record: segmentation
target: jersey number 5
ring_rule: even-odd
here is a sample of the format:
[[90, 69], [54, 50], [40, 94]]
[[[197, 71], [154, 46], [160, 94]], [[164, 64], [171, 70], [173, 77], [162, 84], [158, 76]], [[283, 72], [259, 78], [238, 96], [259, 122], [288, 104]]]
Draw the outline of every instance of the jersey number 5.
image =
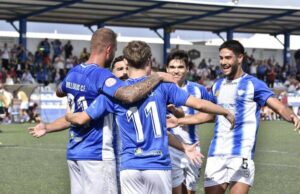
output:
[[[147, 118], [149, 115], [152, 122], [153, 129], [155, 138], [158, 138], [162, 136], [162, 132], [158, 114], [156, 103], [154, 101], [150, 101], [146, 106], [144, 110]], [[134, 125], [137, 135], [137, 142], [143, 142], [144, 140], [144, 135], [141, 121], [137, 107], [132, 107], [126, 112], [128, 123], [131, 119], [133, 121]]]

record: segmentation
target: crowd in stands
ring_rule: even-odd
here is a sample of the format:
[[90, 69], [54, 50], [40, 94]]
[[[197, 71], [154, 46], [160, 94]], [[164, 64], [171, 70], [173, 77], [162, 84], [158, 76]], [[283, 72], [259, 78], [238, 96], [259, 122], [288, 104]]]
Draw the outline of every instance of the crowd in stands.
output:
[[74, 65], [87, 60], [89, 54], [86, 48], [84, 48], [79, 57], [72, 55], [73, 47], [70, 40], [64, 45], [62, 45], [61, 41], [57, 39], [51, 42], [50, 43], [47, 38], [42, 41], [38, 44], [36, 51], [33, 53], [25, 50], [25, 48], [21, 45], [15, 45], [10, 49], [5, 42], [0, 52], [1, 63], [0, 68], [0, 80], [2, 83], [10, 85], [18, 83], [27, 84], [40, 83], [38, 84], [58, 83], [63, 80], [66, 74]]
[[[46, 38], [37, 45], [37, 50], [33, 53], [28, 51], [21, 45], [15, 45], [10, 49], [6, 43], [1, 47], [0, 45], [0, 83], [7, 85], [20, 84], [33, 84], [35, 83], [47, 85], [49, 83], [58, 83], [62, 81], [70, 69], [75, 65], [84, 62], [89, 58], [89, 51], [84, 47], [79, 57], [72, 54], [73, 48], [71, 41], [69, 41], [64, 45], [57, 39], [51, 42]], [[245, 72], [265, 81], [270, 88], [279, 87], [283, 88], [284, 92], [300, 94], [300, 50], [295, 52], [294, 57], [297, 64], [286, 64], [282, 67], [279, 63], [272, 59], [259, 60], [254, 58], [253, 56], [247, 56], [243, 63], [243, 68]], [[195, 81], [205, 86], [210, 87], [214, 80], [222, 76], [222, 72], [218, 64], [213, 64], [211, 59], [202, 59], [198, 65], [191, 61], [190, 64], [189, 80]], [[26, 110], [21, 109], [21, 121], [35, 121], [40, 119], [36, 111], [37, 105], [33, 104], [30, 106], [26, 105]], [[277, 116], [268, 116], [271, 115], [268, 110], [262, 110], [263, 118], [268, 120]], [[154, 68], [164, 70], [164, 65], [160, 64], [159, 65], [154, 57], [152, 60]], [[4, 106], [4, 104], [0, 104], [0, 109]], [[278, 98], [282, 98], [281, 94]], [[13, 118], [7, 117], [11, 120]]]

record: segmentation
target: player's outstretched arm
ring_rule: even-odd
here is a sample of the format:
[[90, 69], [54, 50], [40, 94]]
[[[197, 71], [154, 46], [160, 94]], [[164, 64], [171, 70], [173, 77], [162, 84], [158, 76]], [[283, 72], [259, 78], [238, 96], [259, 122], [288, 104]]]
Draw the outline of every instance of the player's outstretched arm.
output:
[[193, 108], [198, 110], [198, 111], [206, 113], [213, 114], [223, 115], [231, 124], [231, 128], [233, 128], [235, 123], [235, 117], [227, 110], [222, 107], [211, 102], [206, 100], [195, 98], [197, 97], [190, 96], [189, 97], [186, 102], [186, 105]]
[[277, 113], [287, 121], [293, 123], [295, 127], [295, 128], [298, 132], [300, 129], [300, 121], [296, 115], [295, 115], [291, 109], [287, 107], [283, 104], [277, 99], [274, 97], [269, 97], [266, 103], [271, 109]]
[[202, 160], [204, 157], [196, 148], [199, 144], [198, 142], [194, 144], [190, 145], [182, 143], [181, 141], [174, 136], [168, 132], [168, 137], [169, 145], [179, 150], [184, 152], [188, 157], [194, 165], [200, 165], [202, 164]]
[[48, 124], [42, 123], [42, 122], [33, 127], [29, 127], [28, 130], [30, 134], [34, 137], [41, 137], [47, 134], [48, 133], [60, 131], [64, 130], [70, 127], [70, 123], [67, 121], [66, 121], [65, 117], [62, 117]]
[[87, 123], [91, 120], [91, 118], [85, 111], [83, 112], [72, 113], [68, 113], [65, 115], [65, 119], [69, 122], [74, 125], [83, 125]]
[[162, 72], [158, 72], [152, 74], [145, 80], [136, 84], [124, 87], [119, 88], [116, 92], [114, 96], [117, 99], [125, 103], [129, 104], [138, 101], [142, 99], [153, 90], [156, 85], [162, 81], [167, 82], [174, 82], [173, 79], [172, 75]]
[[180, 118], [175, 118], [177, 117], [171, 116], [167, 117], [167, 128], [173, 128], [182, 125], [192, 125], [201, 124], [205, 123], [212, 122], [215, 120], [215, 116], [214, 115], [200, 112], [194, 115], [188, 115], [184, 117]]
[[168, 112], [169, 110], [175, 117], [180, 118], [185, 116], [185, 113], [181, 107], [177, 107], [173, 104], [168, 104], [170, 105], [167, 105]]

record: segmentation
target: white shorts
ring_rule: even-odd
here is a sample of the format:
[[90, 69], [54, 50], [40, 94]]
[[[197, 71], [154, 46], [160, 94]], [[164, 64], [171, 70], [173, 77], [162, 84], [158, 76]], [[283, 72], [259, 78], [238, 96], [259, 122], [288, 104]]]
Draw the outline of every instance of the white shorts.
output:
[[120, 173], [121, 186], [122, 194], [170, 194], [172, 193], [171, 180], [171, 170], [122, 170]]
[[115, 160], [107, 161], [101, 161], [83, 160], [79, 161], [67, 160], [68, 164], [71, 184], [71, 194], [83, 194], [81, 193], [96, 194], [102, 193], [109, 194], [118, 194], [117, 188], [116, 173], [116, 164]]
[[[172, 187], [174, 188], [184, 183], [188, 190], [192, 191], [196, 191], [197, 189], [197, 184], [199, 183], [201, 166], [197, 166], [193, 165], [187, 157], [185, 153], [176, 149], [172, 147], [169, 147], [169, 149], [172, 165]], [[200, 146], [196, 148], [200, 151]]]
[[209, 187], [225, 183], [238, 182], [244, 183], [248, 185], [252, 186], [254, 181], [255, 168], [254, 161], [250, 159], [246, 159], [238, 157], [230, 157], [232, 158], [221, 157], [215, 156], [217, 157], [208, 157], [206, 165], [204, 187]]

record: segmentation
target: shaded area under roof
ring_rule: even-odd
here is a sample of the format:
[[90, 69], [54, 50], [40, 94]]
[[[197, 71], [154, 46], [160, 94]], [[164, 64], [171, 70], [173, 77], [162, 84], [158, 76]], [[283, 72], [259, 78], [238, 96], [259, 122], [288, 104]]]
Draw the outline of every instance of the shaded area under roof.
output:
[[108, 2], [107, 0], [70, 0], [66, 1], [56, 0], [13, 0], [1, 0], [0, 7], [0, 19], [5, 20], [10, 22], [17, 21], [22, 18], [27, 18], [27, 21], [36, 22], [47, 22], [58, 23], [79, 24], [90, 26], [96, 25], [101, 26], [105, 25], [112, 26], [138, 27], [154, 29], [169, 28], [171, 31], [177, 29], [186, 30], [209, 31], [218, 33], [232, 30], [236, 32], [279, 34], [288, 33], [296, 35], [300, 35], [300, 9], [276, 8], [264, 8], [223, 5], [212, 5], [201, 3], [190, 3], [170, 1], [154, 0], [139, 1], [137, 0], [112, 0]]

